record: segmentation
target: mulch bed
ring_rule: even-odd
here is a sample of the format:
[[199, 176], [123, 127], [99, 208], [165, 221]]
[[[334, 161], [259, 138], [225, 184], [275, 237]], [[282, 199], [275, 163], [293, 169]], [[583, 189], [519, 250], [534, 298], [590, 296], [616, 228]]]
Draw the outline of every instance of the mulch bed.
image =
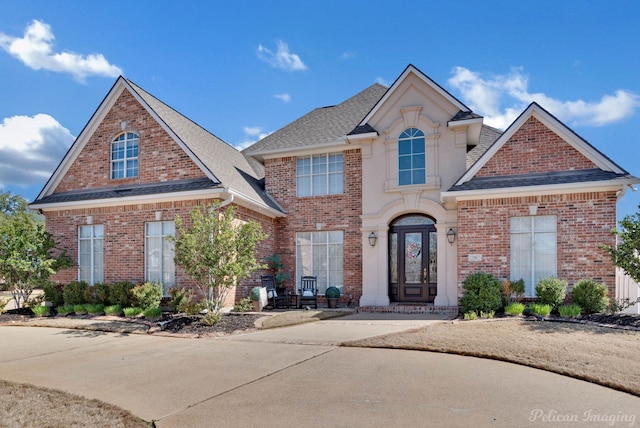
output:
[[[166, 314], [163, 321], [153, 321], [142, 318], [121, 318], [122, 321], [136, 323], [145, 324], [153, 328], [148, 329], [150, 334], [160, 333], [163, 335], [176, 335], [193, 337], [210, 336], [219, 336], [232, 334], [254, 329], [256, 320], [263, 317], [264, 315], [249, 313], [229, 313], [223, 315], [219, 322], [212, 326], [207, 325], [202, 322], [202, 316], [191, 316], [180, 314]], [[0, 315], [0, 325], [5, 324], [13, 324], [22, 323], [37, 319], [29, 308], [16, 309], [9, 310]], [[86, 315], [77, 316], [73, 315], [69, 315], [65, 317], [57, 317], [55, 318], [84, 319], [96, 319], [97, 317]]]

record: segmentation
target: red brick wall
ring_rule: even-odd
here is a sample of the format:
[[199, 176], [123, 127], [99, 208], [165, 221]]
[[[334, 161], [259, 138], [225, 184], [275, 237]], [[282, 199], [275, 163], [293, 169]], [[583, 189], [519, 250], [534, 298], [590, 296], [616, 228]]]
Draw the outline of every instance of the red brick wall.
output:
[[[602, 244], [615, 246], [615, 238], [610, 232], [616, 224], [616, 195], [614, 191], [559, 195], [552, 195], [467, 201], [458, 202], [458, 248], [459, 286], [469, 274], [480, 272], [493, 273], [498, 279], [510, 278], [510, 218], [516, 216], [529, 216], [529, 205], [537, 205], [537, 215], [557, 215], [557, 276], [568, 281], [571, 287], [580, 279], [591, 278], [606, 284], [613, 296], [615, 289], [615, 270], [608, 254], [599, 248]], [[482, 254], [482, 261], [469, 261], [468, 254]], [[459, 288], [460, 295], [463, 289]]]
[[596, 167], [593, 163], [552, 131], [532, 116], [514, 134], [480, 170], [475, 176], [497, 176], [544, 172], [588, 169]]
[[296, 249], [295, 238], [297, 232], [311, 232], [317, 230], [316, 224], [321, 224], [324, 231], [339, 230], [344, 231], [344, 295], [340, 298], [347, 302], [350, 297], [355, 301], [359, 300], [362, 293], [361, 215], [362, 211], [362, 166], [360, 149], [344, 151], [344, 194], [297, 198], [296, 193], [296, 157], [288, 157], [265, 160], [266, 178], [266, 189], [282, 206], [287, 212], [287, 218], [277, 219], [276, 231], [275, 251], [282, 255], [286, 268], [291, 274], [291, 280], [287, 285], [290, 289], [295, 286]]
[[[198, 167], [135, 99], [128, 91], [124, 91], [93, 134], [56, 189], [55, 192], [111, 186], [133, 185], [171, 180], [206, 177]], [[121, 120], [128, 121], [127, 130], [135, 132], [139, 135], [139, 166], [138, 177], [110, 180], [110, 170], [111, 142], [121, 131]]]
[[[118, 281], [128, 281], [139, 283], [145, 280], [144, 240], [145, 222], [156, 221], [155, 212], [162, 211], [162, 221], [174, 220], [177, 214], [189, 225], [189, 213], [196, 205], [211, 204], [216, 200], [200, 200], [142, 204], [123, 206], [46, 212], [46, 226], [48, 231], [54, 235], [59, 243], [58, 247], [65, 250], [77, 263], [78, 245], [78, 230], [80, 225], [86, 225], [86, 216], [93, 216], [93, 225], [104, 225], [104, 281], [109, 284]], [[259, 244], [257, 257], [260, 260], [273, 252], [274, 221], [269, 218], [242, 207], [237, 207], [236, 216], [245, 221], [254, 220], [260, 223], [264, 232], [270, 237]], [[260, 272], [255, 272], [251, 278], [244, 281], [229, 293], [227, 305], [232, 305], [236, 301], [248, 295], [251, 288], [259, 283]], [[176, 273], [176, 286], [196, 289], [195, 282], [178, 266]], [[64, 283], [78, 279], [77, 267], [56, 273], [51, 279]]]

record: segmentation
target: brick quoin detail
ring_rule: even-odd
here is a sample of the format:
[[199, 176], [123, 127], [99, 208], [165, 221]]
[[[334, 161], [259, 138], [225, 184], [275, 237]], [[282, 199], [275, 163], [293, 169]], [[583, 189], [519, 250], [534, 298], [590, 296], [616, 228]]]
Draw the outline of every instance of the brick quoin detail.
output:
[[[202, 178], [207, 177], [184, 151], [127, 90], [118, 97], [114, 105], [92, 135], [61, 181], [55, 191], [59, 192], [112, 186], [135, 185], [183, 179]], [[121, 124], [123, 120], [127, 120], [127, 130], [139, 134], [139, 163], [138, 177], [110, 180], [111, 143], [116, 136], [122, 133]]]
[[359, 300], [362, 293], [362, 244], [361, 233], [362, 195], [362, 165], [360, 149], [344, 150], [344, 194], [307, 197], [296, 197], [296, 157], [287, 157], [265, 160], [266, 190], [287, 211], [287, 217], [276, 220], [276, 231], [275, 252], [281, 254], [286, 267], [292, 277], [287, 286], [292, 289], [295, 287], [296, 248], [295, 243], [296, 232], [315, 232], [319, 223], [323, 231], [343, 230], [344, 234], [344, 294], [340, 300], [348, 301], [350, 295], [354, 302]]
[[[46, 229], [58, 238], [58, 248], [63, 249], [77, 262], [78, 252], [78, 232], [80, 225], [87, 225], [87, 216], [92, 216], [94, 225], [104, 225], [104, 282], [108, 284], [118, 281], [143, 282], [145, 278], [145, 259], [144, 255], [145, 237], [145, 223], [156, 221], [155, 213], [159, 210], [162, 214], [162, 221], [173, 221], [178, 214], [186, 224], [190, 224], [189, 213], [194, 207], [202, 205], [207, 206], [220, 201], [209, 199], [194, 201], [182, 201], [70, 210], [46, 212]], [[274, 220], [242, 207], [236, 206], [236, 217], [244, 221], [253, 220], [259, 223], [263, 231], [270, 237], [258, 244], [257, 255], [258, 261], [273, 253]], [[255, 272], [252, 277], [242, 282], [234, 289], [230, 291], [226, 303], [231, 306], [239, 299], [248, 296], [251, 287], [259, 282], [260, 272]], [[198, 291], [196, 284], [181, 268], [176, 267], [176, 287], [183, 287]], [[78, 278], [77, 266], [59, 272], [52, 276], [52, 280], [65, 284]]]
[[559, 136], [535, 118], [531, 116], [478, 172], [476, 176], [480, 177], [513, 175], [542, 172], [550, 172], [596, 168], [596, 165], [580, 153]]
[[[581, 279], [590, 278], [605, 284], [613, 297], [615, 290], [615, 270], [609, 255], [599, 247], [603, 245], [615, 246], [615, 237], [609, 232], [616, 226], [616, 193], [612, 191], [573, 194], [504, 198], [468, 201], [459, 201], [458, 206], [458, 275], [459, 295], [462, 296], [461, 284], [469, 274], [481, 272], [490, 273], [500, 279], [510, 279], [510, 217], [529, 216], [529, 205], [538, 206], [537, 215], [557, 215], [557, 277], [568, 281], [570, 288]], [[482, 261], [469, 261], [469, 254], [482, 254]]]

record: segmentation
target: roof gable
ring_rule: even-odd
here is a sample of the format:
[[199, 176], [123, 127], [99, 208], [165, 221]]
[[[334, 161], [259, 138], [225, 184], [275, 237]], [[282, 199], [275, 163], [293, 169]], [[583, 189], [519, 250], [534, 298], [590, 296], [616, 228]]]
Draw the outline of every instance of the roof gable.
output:
[[[544, 109], [534, 102], [528, 106], [525, 110], [493, 144], [488, 148], [456, 183], [456, 187], [462, 185], [475, 177], [491, 175], [511, 175], [503, 171], [495, 173], [485, 169], [505, 146], [511, 143], [513, 137], [529, 124], [537, 122], [556, 135], [558, 143], [570, 146], [571, 151], [575, 150], [575, 167], [568, 169], [587, 169], [596, 168], [617, 174], [626, 174], [628, 173]], [[523, 174], [522, 169], [514, 165], [511, 174]], [[526, 141], [518, 141], [520, 150], [526, 150]], [[542, 170], [531, 170], [530, 173], [546, 172]], [[544, 164], [545, 159], [538, 159]]]
[[[406, 80], [412, 75], [416, 77], [432, 89], [455, 107], [459, 111], [456, 116], [460, 115], [466, 119], [470, 119], [464, 113], [472, 113], [470, 109], [460, 101], [417, 68], [411, 64], [409, 64], [384, 95], [378, 101], [357, 126], [362, 126], [368, 123], [376, 113], [380, 110], [387, 100], [395, 94]], [[481, 117], [478, 116], [472, 118], [477, 119]]]
[[[122, 94], [128, 92], [151, 117], [159, 125], [211, 182], [215, 186], [227, 188], [239, 197], [265, 207], [281, 211], [275, 202], [264, 192], [261, 180], [262, 176], [255, 172], [260, 168], [254, 168], [246, 157], [237, 150], [130, 81], [121, 76], [116, 81], [62, 160], [36, 199], [37, 204], [53, 193], [83, 150], [93, 134], [111, 111]], [[157, 181], [162, 182], [162, 178], [158, 177]], [[115, 186], [121, 184], [114, 182]]]

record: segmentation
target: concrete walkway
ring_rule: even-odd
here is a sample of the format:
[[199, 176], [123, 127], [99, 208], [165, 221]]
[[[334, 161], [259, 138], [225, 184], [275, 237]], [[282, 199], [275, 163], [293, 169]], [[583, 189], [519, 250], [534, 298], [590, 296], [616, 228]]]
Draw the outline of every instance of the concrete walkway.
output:
[[48, 328], [0, 327], [0, 378], [63, 390], [118, 405], [147, 420], [156, 420], [157, 427], [268, 426], [421, 426], [568, 426], [561, 420], [570, 420], [574, 426], [631, 426], [640, 421], [640, 398], [562, 376], [512, 364], [451, 355], [412, 351], [335, 347], [336, 342], [411, 329], [433, 321], [417, 316], [358, 314], [352, 316], [285, 328], [215, 339], [185, 339]]

